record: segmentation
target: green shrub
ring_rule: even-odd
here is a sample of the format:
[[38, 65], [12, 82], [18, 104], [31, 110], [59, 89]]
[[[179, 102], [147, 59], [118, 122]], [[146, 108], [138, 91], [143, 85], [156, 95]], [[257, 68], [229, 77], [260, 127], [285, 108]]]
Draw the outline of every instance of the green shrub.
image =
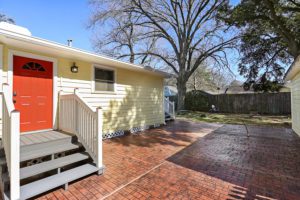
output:
[[191, 91], [186, 94], [185, 103], [185, 107], [187, 110], [198, 111], [209, 111], [210, 107], [209, 106], [209, 94], [206, 93], [202, 91], [196, 90], [192, 91]]

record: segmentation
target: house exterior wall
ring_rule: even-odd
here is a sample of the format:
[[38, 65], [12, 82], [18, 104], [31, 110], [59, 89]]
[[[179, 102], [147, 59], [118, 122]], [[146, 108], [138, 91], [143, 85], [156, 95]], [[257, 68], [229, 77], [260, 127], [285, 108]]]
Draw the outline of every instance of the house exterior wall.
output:
[[[4, 83], [8, 82], [7, 72], [8, 68], [8, 54], [9, 50], [15, 50], [49, 57], [57, 59], [57, 76], [56, 81], [57, 91], [62, 91], [65, 93], [73, 93], [75, 88], [77, 88], [88, 104], [93, 107], [102, 107], [104, 116], [103, 131], [104, 134], [113, 133], [117, 131], [128, 130], [139, 127], [164, 123], [163, 98], [163, 77], [158, 75], [154, 75], [143, 72], [138, 72], [120, 68], [115, 68], [112, 66], [104, 66], [99, 63], [93, 63], [85, 62], [80, 60], [58, 57], [25, 50], [16, 49], [3, 44], [3, 52], [2, 61], [3, 65], [2, 82]], [[116, 74], [115, 92], [97, 92], [93, 91], [93, 72], [95, 64], [100, 67], [109, 67], [115, 70]], [[79, 73], [72, 73], [70, 70], [70, 65], [71, 67], [74, 61], [79, 68]]]
[[292, 100], [292, 121], [292, 127], [295, 132], [299, 135], [300, 135], [300, 98], [300, 73], [298, 73], [292, 80], [292, 86], [291, 90]]

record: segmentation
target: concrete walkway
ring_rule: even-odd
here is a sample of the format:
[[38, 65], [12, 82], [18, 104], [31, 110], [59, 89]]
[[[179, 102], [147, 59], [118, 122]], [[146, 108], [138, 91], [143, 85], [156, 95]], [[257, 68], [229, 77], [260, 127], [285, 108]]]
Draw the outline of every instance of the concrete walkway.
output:
[[138, 135], [131, 135], [104, 141], [104, 162], [106, 166], [106, 170], [103, 176], [93, 175], [71, 184], [68, 191], [58, 189], [43, 195], [38, 199], [175, 199], [300, 199], [300, 138], [289, 129], [258, 126], [248, 126], [248, 138], [245, 126], [197, 123], [182, 121], [175, 121], [164, 127], [150, 130]]

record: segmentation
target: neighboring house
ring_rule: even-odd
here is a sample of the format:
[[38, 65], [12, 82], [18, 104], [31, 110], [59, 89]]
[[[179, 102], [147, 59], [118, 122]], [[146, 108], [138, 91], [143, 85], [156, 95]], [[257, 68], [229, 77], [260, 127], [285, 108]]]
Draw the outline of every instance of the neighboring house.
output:
[[[166, 73], [141, 66], [121, 61], [31, 36], [30, 32], [25, 28], [5, 23], [0, 23], [0, 83], [3, 87], [2, 96], [2, 121], [3, 125], [2, 136], [3, 152], [0, 156], [2, 166], [7, 165], [7, 170], [1, 175], [2, 181], [2, 191], [7, 192], [10, 199], [29, 198], [43, 192], [61, 185], [67, 187], [67, 183], [96, 171], [101, 174], [103, 170], [102, 155], [102, 138], [109, 138], [121, 135], [126, 131], [134, 132], [165, 123], [163, 85]], [[69, 132], [66, 135], [60, 131]], [[47, 176], [43, 176], [46, 172]]]
[[221, 93], [232, 94], [238, 94], [247, 93], [251, 93], [255, 92], [253, 90], [245, 91], [243, 87], [243, 82], [236, 80], [235, 80], [231, 82], [230, 85]]
[[178, 92], [176, 87], [175, 86], [171, 86], [167, 85], [165, 86], [164, 87], [164, 96], [167, 97], [172, 97], [177, 96], [177, 94]]
[[165, 120], [166, 121], [174, 120], [175, 118], [175, 104], [174, 99], [175, 101], [178, 91], [177, 93], [177, 88], [173, 86], [164, 86], [164, 98], [165, 96], [164, 102]]
[[300, 136], [300, 89], [300, 55], [294, 62], [291, 66], [287, 72], [285, 76], [285, 81], [287, 82], [287, 86], [291, 88], [291, 99], [292, 123], [292, 127], [295, 132]]
[[278, 92], [291, 92], [291, 89], [289, 87], [284, 86], [278, 90], [280, 91]]

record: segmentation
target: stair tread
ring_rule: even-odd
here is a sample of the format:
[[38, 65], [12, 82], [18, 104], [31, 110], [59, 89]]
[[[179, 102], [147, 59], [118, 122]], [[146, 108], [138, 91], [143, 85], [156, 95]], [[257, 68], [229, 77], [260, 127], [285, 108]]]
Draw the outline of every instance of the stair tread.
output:
[[45, 131], [31, 134], [27, 134], [21, 135], [20, 140], [20, 146], [21, 144], [22, 148], [29, 147], [32, 145], [40, 145], [40, 144], [44, 145], [47, 143], [51, 143], [52, 141], [55, 145], [55, 143], [59, 143], [61, 141], [71, 141], [72, 137], [71, 135], [68, 135], [58, 131], [51, 130], [49, 131]]
[[47, 191], [63, 185], [66, 183], [70, 182], [83, 177], [90, 174], [98, 171], [99, 169], [93, 165], [91, 164], [85, 164], [80, 166], [66, 171], [46, 178], [37, 181], [21, 186], [21, 199], [27, 199]]
[[70, 155], [59, 158], [52, 160], [40, 163], [41, 164], [38, 164], [26, 167], [20, 169], [20, 179], [24, 179], [38, 174], [62, 167], [73, 163], [88, 159], [89, 157], [88, 155], [80, 153], [76, 153]]
[[20, 162], [28, 160], [45, 156], [50, 155], [61, 152], [79, 148], [79, 145], [74, 144], [70, 143], [65, 143], [67, 144], [54, 145], [42, 147], [29, 149], [27, 147], [26, 151], [22, 151], [21, 149]]

